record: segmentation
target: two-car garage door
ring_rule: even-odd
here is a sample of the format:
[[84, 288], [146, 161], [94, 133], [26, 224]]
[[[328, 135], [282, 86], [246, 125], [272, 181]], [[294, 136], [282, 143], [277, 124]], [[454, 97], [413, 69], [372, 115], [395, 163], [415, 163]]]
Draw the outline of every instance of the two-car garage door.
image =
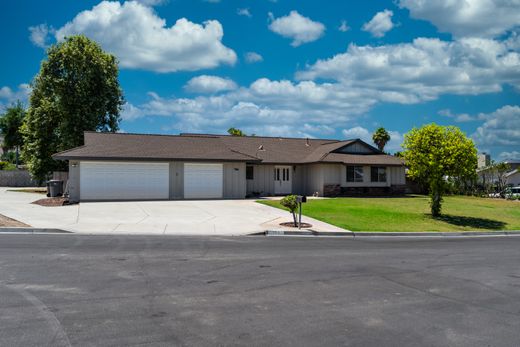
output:
[[165, 199], [169, 198], [169, 163], [154, 163], [148, 162], [144, 163], [134, 162], [81, 162], [80, 167], [80, 190], [81, 200], [144, 200]]
[[[151, 200], [168, 199], [170, 195], [169, 163], [137, 162], [90, 162], [82, 161], [80, 165], [80, 190], [81, 200]], [[183, 187], [172, 187], [176, 189], [183, 189], [185, 199], [223, 198], [223, 164], [195, 163], [184, 163], [184, 180]]]

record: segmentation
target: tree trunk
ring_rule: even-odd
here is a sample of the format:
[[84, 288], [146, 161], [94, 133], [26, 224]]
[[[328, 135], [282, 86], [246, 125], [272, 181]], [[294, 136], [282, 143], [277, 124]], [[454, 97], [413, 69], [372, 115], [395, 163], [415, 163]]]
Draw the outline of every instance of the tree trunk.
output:
[[295, 227], [299, 226], [298, 225], [296, 215], [294, 211], [292, 212], [294, 224]]
[[443, 191], [443, 185], [444, 183], [442, 178], [440, 178], [440, 179], [432, 181], [430, 187], [430, 198], [431, 212], [432, 216], [437, 217], [441, 215], [441, 207]]

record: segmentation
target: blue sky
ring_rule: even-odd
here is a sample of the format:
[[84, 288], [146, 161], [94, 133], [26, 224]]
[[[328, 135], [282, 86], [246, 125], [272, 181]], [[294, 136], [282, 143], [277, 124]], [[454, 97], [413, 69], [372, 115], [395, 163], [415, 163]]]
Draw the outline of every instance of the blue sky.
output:
[[403, 135], [413, 127], [432, 122], [459, 127], [474, 139], [480, 151], [490, 152], [495, 160], [520, 157], [520, 1], [488, 0], [453, 1], [449, 0], [330, 1], [248, 0], [144, 0], [136, 2], [98, 1], [29, 1], [20, 0], [0, 3], [0, 24], [3, 34], [4, 54], [0, 55], [0, 109], [19, 99], [26, 102], [32, 80], [45, 56], [45, 48], [71, 34], [84, 34], [100, 43], [104, 49], [116, 55], [120, 62], [120, 80], [127, 103], [122, 115], [121, 129], [126, 132], [157, 133], [202, 132], [223, 133], [231, 126], [259, 135], [370, 139], [371, 133], [381, 125], [391, 132], [392, 140], [387, 149], [398, 151]]

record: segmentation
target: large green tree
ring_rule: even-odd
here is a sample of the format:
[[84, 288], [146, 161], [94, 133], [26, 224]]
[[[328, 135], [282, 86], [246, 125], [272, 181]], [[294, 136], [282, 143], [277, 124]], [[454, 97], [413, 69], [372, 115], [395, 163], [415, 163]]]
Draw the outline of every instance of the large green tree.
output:
[[7, 150], [11, 149], [15, 149], [16, 153], [16, 164], [18, 167], [18, 157], [19, 149], [23, 143], [23, 138], [21, 132], [21, 127], [26, 113], [23, 104], [19, 101], [11, 106], [7, 108], [4, 114], [0, 116], [0, 133], [2, 133], [4, 138], [2, 146]]
[[374, 133], [372, 137], [373, 141], [377, 146], [380, 151], [383, 151], [385, 146], [390, 140], [391, 138], [389, 134], [384, 127], [379, 127]]
[[405, 135], [403, 144], [405, 161], [408, 168], [408, 175], [418, 181], [425, 184], [429, 187], [431, 211], [433, 216], [439, 216], [441, 212], [442, 197], [447, 186], [446, 179], [449, 177], [461, 180], [469, 180], [475, 178], [477, 163], [477, 151], [473, 142], [459, 128], [452, 126], [440, 126], [436, 124], [430, 124], [419, 128], [415, 128]]
[[33, 176], [40, 181], [45, 180], [51, 171], [67, 169], [65, 164], [52, 159], [51, 155], [57, 152], [83, 145], [83, 131], [114, 132], [118, 130], [121, 108], [124, 102], [121, 88], [118, 81], [118, 67], [116, 57], [103, 51], [97, 43], [81, 35], [68, 37], [60, 43], [50, 47], [47, 52], [47, 60], [42, 61], [39, 73], [33, 80], [29, 108], [22, 129], [24, 140], [22, 155]]
[[231, 135], [234, 136], [246, 136], [246, 134], [241, 130], [237, 128], [232, 127], [230, 128], [229, 128], [227, 132]]

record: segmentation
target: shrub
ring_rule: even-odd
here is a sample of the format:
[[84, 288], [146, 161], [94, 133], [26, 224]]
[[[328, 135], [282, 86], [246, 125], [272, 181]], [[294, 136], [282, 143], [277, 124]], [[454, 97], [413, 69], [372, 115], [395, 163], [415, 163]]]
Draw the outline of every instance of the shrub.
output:
[[16, 169], [16, 165], [5, 161], [0, 161], [0, 170], [8, 171], [9, 170], [14, 170]]
[[295, 213], [298, 208], [297, 197], [296, 195], [288, 195], [281, 199], [280, 204], [285, 207], [289, 210], [293, 217], [294, 223], [295, 228], [297, 225], [296, 213]]

